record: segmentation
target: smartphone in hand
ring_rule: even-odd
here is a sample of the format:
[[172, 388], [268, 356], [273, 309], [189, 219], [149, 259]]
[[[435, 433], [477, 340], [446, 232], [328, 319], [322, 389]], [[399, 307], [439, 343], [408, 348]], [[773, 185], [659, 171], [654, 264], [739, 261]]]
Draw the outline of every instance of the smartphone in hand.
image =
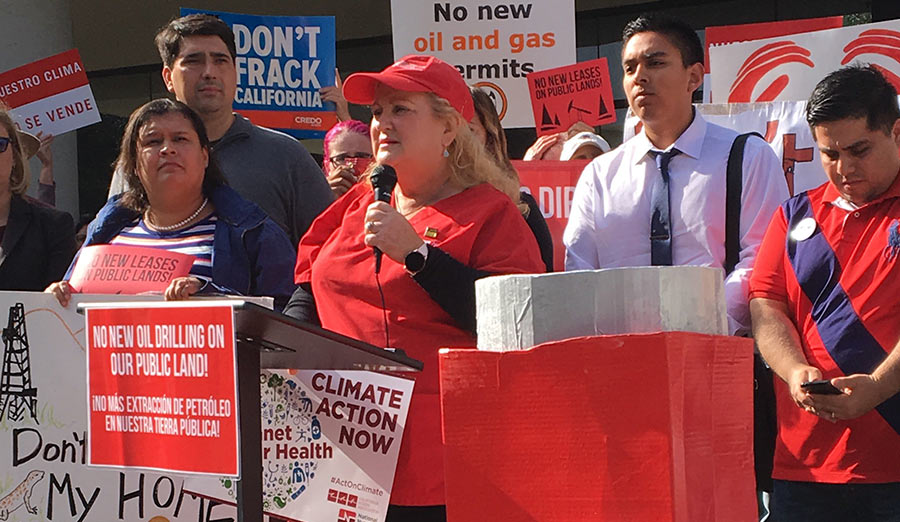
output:
[[842, 391], [831, 384], [830, 380], [816, 380], [802, 383], [801, 388], [812, 394], [833, 395], [838, 395], [843, 393]]

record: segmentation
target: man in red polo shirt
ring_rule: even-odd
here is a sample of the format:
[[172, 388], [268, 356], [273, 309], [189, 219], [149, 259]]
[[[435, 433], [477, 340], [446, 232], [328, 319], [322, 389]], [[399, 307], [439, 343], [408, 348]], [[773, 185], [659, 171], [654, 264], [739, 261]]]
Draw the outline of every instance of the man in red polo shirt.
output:
[[[850, 66], [831, 73], [817, 85], [809, 100], [806, 113], [830, 182], [788, 200], [776, 211], [762, 243], [750, 282], [750, 304], [754, 335], [762, 355], [783, 382], [776, 382], [778, 429], [773, 476], [772, 516], [775, 521], [900, 521], [900, 327], [900, 110], [895, 89], [873, 66]], [[822, 379], [830, 381], [835, 390], [803, 388], [804, 383]]]

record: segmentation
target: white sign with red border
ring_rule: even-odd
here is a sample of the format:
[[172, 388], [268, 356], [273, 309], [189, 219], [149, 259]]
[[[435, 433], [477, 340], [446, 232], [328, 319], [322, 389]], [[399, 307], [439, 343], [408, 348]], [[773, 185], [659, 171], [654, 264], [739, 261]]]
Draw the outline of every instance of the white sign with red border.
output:
[[[41, 292], [0, 292], [0, 324], [11, 331], [4, 350], [13, 357], [7, 370], [11, 382], [26, 392], [20, 395], [2, 395], [0, 414], [0, 507], [6, 508], [9, 522], [111, 520], [134, 522], [178, 522], [238, 520], [234, 504], [236, 481], [230, 477], [198, 477], [143, 469], [88, 466], [90, 404], [84, 371], [88, 347], [84, 316], [77, 312], [79, 302], [109, 308], [111, 302], [160, 302], [161, 297], [74, 294], [68, 307], [61, 307], [53, 295]], [[414, 383], [408, 378], [358, 371], [262, 371], [261, 394], [262, 447], [266, 460], [263, 471], [265, 512], [278, 519], [309, 522], [347, 520], [383, 522]], [[206, 445], [196, 457], [213, 466], [215, 457]], [[214, 304], [210, 301], [192, 300], [179, 304], [189, 308]], [[220, 298], [215, 303], [222, 306], [230, 301]], [[16, 322], [14, 309], [21, 311]]]
[[99, 122], [101, 118], [77, 49], [73, 49], [11, 70], [0, 74], [0, 97], [10, 108], [14, 120], [21, 130], [32, 133], [41, 131], [45, 134], [58, 135]]
[[754, 23], [734, 25], [708, 26], [705, 30], [705, 68], [703, 94], [703, 103], [711, 103], [711, 86], [709, 48], [716, 46], [796, 34], [843, 27], [843, 16], [831, 16], [818, 18]]

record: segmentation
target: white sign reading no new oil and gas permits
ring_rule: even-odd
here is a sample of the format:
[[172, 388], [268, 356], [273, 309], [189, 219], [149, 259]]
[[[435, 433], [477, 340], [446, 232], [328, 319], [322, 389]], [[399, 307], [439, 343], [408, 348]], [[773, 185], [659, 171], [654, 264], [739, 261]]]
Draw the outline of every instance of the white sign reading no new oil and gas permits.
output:
[[458, 0], [454, 1], [391, 0], [394, 60], [409, 54], [425, 54], [435, 56], [455, 66], [469, 84], [483, 88], [491, 95], [505, 128], [533, 127], [530, 95], [526, 79], [527, 73], [572, 64], [576, 61], [574, 0], [534, 1]]

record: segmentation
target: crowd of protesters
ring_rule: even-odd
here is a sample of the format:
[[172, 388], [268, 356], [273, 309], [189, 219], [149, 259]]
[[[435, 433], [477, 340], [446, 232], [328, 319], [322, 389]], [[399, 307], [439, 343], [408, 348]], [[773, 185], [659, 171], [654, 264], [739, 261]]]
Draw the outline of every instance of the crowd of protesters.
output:
[[[321, 168], [294, 138], [256, 125], [232, 111], [236, 83], [234, 35], [229, 27], [215, 16], [195, 14], [173, 20], [156, 34], [165, 84], [176, 100], [156, 99], [134, 110], [124, 132], [107, 203], [89, 224], [54, 209], [51, 138], [18, 132], [5, 107], [0, 112], [0, 289], [45, 290], [67, 305], [74, 290], [67, 284], [82, 244], [145, 245], [195, 256], [189, 275], [172, 280], [163, 294], [170, 300], [211, 293], [274, 297], [275, 307], [288, 315], [375, 345], [398, 347], [425, 363], [412, 399], [387, 520], [445, 520], [437, 362], [439, 346], [475, 346], [475, 280], [493, 275], [552, 271], [553, 241], [538, 204], [520, 185], [493, 102], [483, 90], [470, 89], [454, 67], [432, 56], [408, 55], [380, 72], [357, 73], [322, 90], [323, 99], [336, 103], [339, 122], [326, 134]], [[540, 137], [526, 152], [524, 160], [591, 160], [578, 181], [564, 238], [566, 270], [659, 265], [697, 265], [723, 268], [730, 334], [756, 336], [761, 372], [774, 371], [778, 424], [773, 453], [757, 452], [758, 488], [772, 494], [761, 506], [761, 517], [776, 521], [900, 520], [900, 452], [892, 450], [900, 440], [900, 185], [900, 111], [894, 89], [875, 67], [849, 66], [832, 73], [816, 86], [806, 111], [829, 183], [789, 199], [780, 161], [764, 140], [750, 136], [743, 145], [738, 207], [727, 207], [726, 160], [739, 133], [707, 122], [692, 105], [693, 93], [703, 83], [703, 50], [695, 32], [682, 21], [644, 15], [628, 24], [623, 33], [623, 85], [630, 109], [643, 125], [635, 137], [614, 149], [591, 127], [579, 123], [565, 132]], [[25, 196], [31, 155], [41, 162], [39, 201]], [[375, 199], [372, 184], [377, 176], [390, 176], [390, 202]], [[347, 102], [371, 107], [371, 123], [350, 120]], [[828, 379], [834, 394], [824, 395], [804, 383]], [[726, 215], [735, 215], [737, 226], [732, 239], [725, 227]]]

